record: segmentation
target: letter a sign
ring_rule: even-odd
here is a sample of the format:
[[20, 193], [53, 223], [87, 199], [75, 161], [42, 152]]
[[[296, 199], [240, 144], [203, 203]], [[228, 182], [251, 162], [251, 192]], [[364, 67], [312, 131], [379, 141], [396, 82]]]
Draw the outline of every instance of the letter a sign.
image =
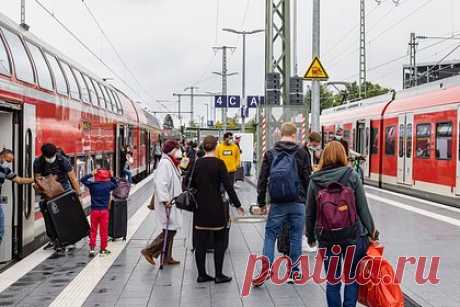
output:
[[315, 57], [307, 71], [304, 77], [305, 80], [312, 80], [325, 81], [329, 79], [329, 77], [320, 60], [318, 57]]

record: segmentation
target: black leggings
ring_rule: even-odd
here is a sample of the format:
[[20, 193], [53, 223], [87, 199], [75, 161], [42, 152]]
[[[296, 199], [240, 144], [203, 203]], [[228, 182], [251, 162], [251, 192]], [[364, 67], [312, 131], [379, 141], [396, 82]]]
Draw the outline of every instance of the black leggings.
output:
[[222, 276], [222, 271], [224, 259], [225, 252], [227, 248], [228, 244], [228, 229], [223, 229], [218, 231], [206, 230], [195, 230], [196, 240], [197, 244], [195, 252], [195, 258], [198, 272], [199, 276], [206, 276], [206, 251], [208, 247], [207, 243], [210, 239], [210, 235], [214, 237], [214, 245], [213, 243], [214, 251], [215, 276]]

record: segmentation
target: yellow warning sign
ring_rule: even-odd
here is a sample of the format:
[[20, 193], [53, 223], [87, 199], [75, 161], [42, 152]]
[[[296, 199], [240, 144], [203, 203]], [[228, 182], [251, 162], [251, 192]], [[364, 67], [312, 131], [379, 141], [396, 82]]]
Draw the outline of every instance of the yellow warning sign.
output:
[[312, 62], [305, 75], [304, 74], [304, 79], [309, 80], [314, 80], [325, 81], [329, 79], [329, 77], [320, 60], [318, 57], [315, 57]]

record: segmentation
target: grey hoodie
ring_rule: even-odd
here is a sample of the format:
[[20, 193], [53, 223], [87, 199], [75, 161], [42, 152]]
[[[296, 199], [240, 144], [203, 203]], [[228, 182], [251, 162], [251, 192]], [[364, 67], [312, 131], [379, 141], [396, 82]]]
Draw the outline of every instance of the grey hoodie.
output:
[[[332, 167], [314, 173], [310, 178], [310, 183], [307, 196], [306, 225], [307, 231], [307, 237], [312, 241], [317, 239], [315, 232], [315, 228], [317, 213], [317, 207], [316, 198], [319, 190], [326, 187], [329, 183], [340, 180], [340, 179], [349, 168], [350, 167]], [[355, 191], [356, 207], [360, 222], [361, 236], [366, 236], [373, 233], [374, 229], [374, 222], [368, 206], [368, 204], [363, 185], [359, 176], [354, 170], [349, 176], [342, 181], [342, 184], [350, 187]]]

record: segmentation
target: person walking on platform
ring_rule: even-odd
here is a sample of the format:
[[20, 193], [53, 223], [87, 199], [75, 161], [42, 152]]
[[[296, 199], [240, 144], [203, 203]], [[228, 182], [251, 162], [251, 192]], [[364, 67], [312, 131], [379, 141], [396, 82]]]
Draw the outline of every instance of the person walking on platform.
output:
[[[30, 184], [34, 183], [34, 178], [23, 178], [18, 176], [13, 172], [12, 168], [12, 164], [14, 160], [14, 154], [12, 150], [8, 149], [3, 149], [0, 153], [0, 204], [7, 203], [2, 194], [2, 185], [4, 184], [5, 180], [9, 180], [17, 184]], [[2, 207], [0, 207], [0, 243], [1, 245], [4, 233], [4, 213]]]
[[[69, 160], [65, 158], [57, 152], [57, 149], [55, 145], [50, 143], [42, 144], [41, 151], [41, 156], [35, 159], [33, 166], [35, 178], [44, 177], [51, 175], [57, 176], [57, 180], [66, 191], [73, 189], [77, 195], [80, 195], [80, 185]], [[57, 235], [46, 207], [46, 200], [39, 203], [40, 209], [44, 219], [45, 223], [46, 232], [50, 242], [46, 245], [44, 249], [55, 248], [58, 253], [63, 252], [64, 250], [57, 240]]]
[[[213, 136], [208, 136], [203, 140], [203, 145], [206, 153], [204, 157], [196, 160], [194, 169], [191, 174], [191, 186], [197, 190], [196, 198], [198, 208], [194, 213], [194, 234], [196, 237], [196, 244], [195, 257], [198, 274], [197, 283], [205, 282], [214, 280], [217, 283], [221, 283], [230, 282], [232, 278], [225, 275], [222, 273], [225, 252], [228, 245], [228, 226], [230, 222], [229, 211], [229, 206], [224, 204], [222, 192], [222, 186], [228, 194], [231, 201], [238, 210], [239, 214], [243, 215], [244, 211], [232, 184], [224, 162], [216, 157], [215, 153], [217, 144], [217, 139]], [[213, 241], [215, 273], [215, 277], [209, 276], [206, 271], [206, 260], [207, 244], [210, 240], [212, 236]]]
[[164, 240], [166, 240], [167, 246], [167, 252], [164, 261], [164, 265], [175, 265], [181, 263], [173, 259], [172, 255], [173, 241], [177, 231], [182, 227], [182, 211], [171, 204], [173, 199], [182, 193], [181, 176], [179, 165], [183, 155], [178, 142], [175, 140], [167, 140], [162, 147], [163, 155], [157, 168], [154, 183], [155, 187], [154, 191], [154, 205], [156, 209], [156, 213], [163, 230], [146, 248], [141, 251], [146, 260], [153, 265], [155, 265], [155, 259], [161, 254], [163, 246]]
[[[306, 222], [308, 242], [311, 247], [318, 243], [319, 247], [327, 249], [324, 263], [327, 275], [330, 257], [337, 254], [332, 252], [332, 248], [335, 244], [341, 247], [340, 257], [344, 258], [346, 248], [351, 245], [356, 247], [350, 273], [354, 275], [357, 263], [365, 256], [368, 245], [368, 237], [376, 241], [378, 233], [375, 229], [374, 222], [369, 209], [363, 186], [358, 174], [348, 167], [347, 157], [344, 147], [338, 141], [331, 141], [325, 148], [322, 154], [319, 166], [320, 170], [312, 174], [307, 199]], [[342, 306], [341, 289], [342, 284], [340, 280], [332, 284], [328, 282], [326, 288], [327, 303], [329, 307], [356, 306], [358, 295], [358, 284], [355, 282], [345, 285], [343, 305]], [[322, 209], [332, 202], [341, 204], [335, 213]], [[335, 276], [341, 276], [341, 265], [340, 262]], [[339, 222], [340, 226], [336, 225], [339, 215], [343, 215]]]
[[224, 142], [218, 145], [216, 151], [216, 156], [224, 162], [226, 167], [229, 174], [232, 185], [234, 184], [235, 180], [235, 174], [240, 166], [240, 149], [237, 145], [233, 143], [233, 135], [230, 131], [224, 134]]
[[308, 138], [308, 142], [306, 145], [306, 150], [310, 153], [312, 168], [314, 171], [319, 169], [318, 168], [319, 163], [321, 156], [321, 135], [317, 132], [314, 131], [309, 134]]
[[89, 190], [91, 198], [91, 206], [90, 219], [91, 223], [89, 247], [90, 247], [89, 257], [94, 257], [96, 254], [95, 250], [97, 233], [99, 228], [100, 242], [100, 255], [109, 255], [110, 251], [107, 249], [109, 218], [109, 213], [110, 193], [118, 187], [117, 182], [110, 172], [110, 171], [103, 169], [99, 169], [90, 174], [89, 174], [81, 178], [81, 183], [86, 186]]
[[[302, 254], [302, 237], [304, 232], [305, 218], [305, 209], [306, 197], [311, 171], [311, 164], [309, 156], [304, 147], [296, 144], [296, 139], [297, 127], [292, 123], [284, 123], [281, 128], [281, 140], [274, 145], [274, 148], [265, 153], [263, 159], [257, 186], [257, 198], [258, 204], [261, 209], [261, 214], [267, 214], [266, 203], [267, 186], [271, 204], [265, 227], [265, 234], [263, 250], [263, 255], [267, 257], [271, 265], [274, 260], [274, 248], [276, 239], [281, 232], [284, 224], [289, 224], [289, 239], [290, 243], [289, 252], [289, 256], [294, 264]], [[254, 286], [261, 286], [266, 280], [253, 280]], [[268, 272], [271, 267], [262, 267], [263, 272]], [[298, 267], [294, 266], [293, 271], [298, 271]], [[260, 274], [267, 276], [271, 274]]]

